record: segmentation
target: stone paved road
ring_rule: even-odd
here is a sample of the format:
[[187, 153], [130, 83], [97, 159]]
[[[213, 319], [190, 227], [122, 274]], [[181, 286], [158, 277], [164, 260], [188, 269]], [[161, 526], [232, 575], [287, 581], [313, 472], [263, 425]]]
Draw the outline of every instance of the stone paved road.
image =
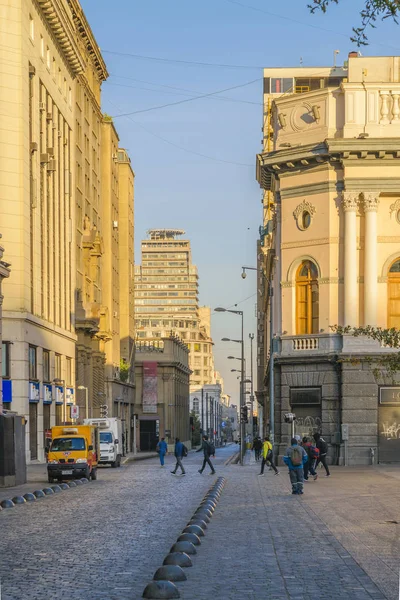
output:
[[[191, 568], [187, 570], [188, 581], [178, 584], [183, 600], [397, 600], [400, 557], [400, 526], [386, 521], [400, 521], [400, 469], [333, 469], [332, 477], [307, 484], [304, 497], [291, 497], [288, 477], [283, 466], [279, 478], [268, 471], [265, 478], [257, 478], [258, 465], [224, 467], [223, 463], [236, 448], [228, 447], [218, 451], [217, 471], [228, 479], [222, 496]], [[115, 470], [102, 470], [98, 481], [37, 503], [1, 512], [0, 517], [0, 575], [3, 585], [3, 600], [59, 599], [78, 600], [139, 600], [146, 585], [215, 478], [197, 473], [200, 457], [198, 453], [187, 458], [188, 474], [185, 478], [172, 477], [167, 469], [162, 470], [153, 459]]]
[[[336, 600], [340, 599], [357, 600], [395, 598], [394, 594], [387, 596], [380, 590], [347, 550], [334, 536], [323, 520], [323, 511], [315, 511], [316, 498], [321, 498], [328, 504], [331, 490], [335, 488], [335, 476], [308, 484], [302, 497], [292, 496], [286, 469], [282, 467], [279, 477], [268, 471], [265, 478], [257, 478], [258, 466], [254, 465], [248, 467], [230, 466], [228, 480], [199, 553], [185, 583], [179, 585], [181, 597], [187, 600], [208, 600], [212, 598], [227, 600]], [[342, 512], [352, 512], [344, 494], [341, 499]]]
[[[186, 460], [189, 473], [185, 478], [170, 475], [172, 457], [167, 457], [167, 468], [161, 469], [158, 460], [141, 461], [118, 469], [102, 468], [97, 481], [33, 503], [1, 511], [0, 516], [0, 579], [2, 583], [2, 600], [129, 600], [141, 598], [144, 587], [164, 558], [215, 478], [204, 474], [200, 476], [197, 471], [202, 454], [191, 454]], [[218, 471], [234, 448], [229, 447], [217, 452], [216, 467]]]

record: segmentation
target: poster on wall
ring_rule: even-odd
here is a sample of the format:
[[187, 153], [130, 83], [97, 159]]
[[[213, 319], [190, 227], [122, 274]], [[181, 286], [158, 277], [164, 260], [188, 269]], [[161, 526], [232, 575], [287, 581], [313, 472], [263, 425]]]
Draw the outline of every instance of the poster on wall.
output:
[[143, 394], [142, 399], [143, 413], [151, 413], [156, 414], [157, 412], [157, 362], [143, 362]]

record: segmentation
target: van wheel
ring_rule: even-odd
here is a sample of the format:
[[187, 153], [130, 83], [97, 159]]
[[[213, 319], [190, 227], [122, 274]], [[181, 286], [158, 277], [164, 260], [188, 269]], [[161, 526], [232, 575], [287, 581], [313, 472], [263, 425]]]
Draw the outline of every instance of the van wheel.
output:
[[117, 461], [113, 461], [112, 463], [111, 461], [111, 467], [113, 468], [115, 468], [120, 465], [117, 464]]
[[92, 469], [91, 476], [92, 481], [98, 480], [97, 479], [97, 469]]
[[54, 480], [49, 474], [48, 479], [48, 483], [50, 484], [54, 482]]
[[119, 467], [121, 466], [121, 456], [118, 456], [116, 463], [116, 466]]

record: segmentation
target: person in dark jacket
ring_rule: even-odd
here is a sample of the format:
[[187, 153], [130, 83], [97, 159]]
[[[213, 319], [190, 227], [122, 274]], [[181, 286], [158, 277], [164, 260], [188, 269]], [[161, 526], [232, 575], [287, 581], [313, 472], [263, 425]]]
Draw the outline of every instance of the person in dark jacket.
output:
[[318, 477], [314, 467], [316, 460], [313, 454], [312, 449], [314, 448], [309, 438], [305, 436], [302, 440], [302, 445], [306, 452], [308, 457], [308, 461], [304, 465], [304, 480], [308, 482], [308, 476], [309, 472], [313, 477], [316, 481]]
[[288, 466], [290, 479], [292, 486], [292, 494], [303, 494], [304, 471], [303, 468], [308, 459], [307, 454], [303, 447], [299, 446], [296, 438], [291, 438], [291, 446], [287, 449], [286, 454], [283, 458], [284, 462]]
[[174, 453], [176, 460], [176, 464], [175, 469], [170, 473], [175, 474], [179, 466], [180, 467], [182, 472], [183, 473], [180, 474], [185, 475], [185, 470], [182, 463], [182, 459], [184, 454], [184, 446], [182, 442], [180, 442], [179, 438], [176, 438], [175, 442], [175, 446]]
[[255, 454], [255, 460], [258, 462], [260, 460], [261, 452], [263, 445], [263, 444], [260, 438], [258, 437], [256, 437], [253, 442], [252, 449], [254, 450]]
[[326, 459], [327, 455], [328, 445], [326, 441], [322, 437], [319, 433], [315, 433], [314, 438], [316, 445], [319, 451], [319, 456], [316, 462], [315, 470], [321, 462], [324, 467], [326, 472], [326, 477], [329, 477], [330, 475], [329, 467], [328, 467]]
[[210, 459], [211, 453], [211, 449], [210, 445], [208, 441], [208, 436], [204, 435], [202, 439], [202, 446], [195, 452], [199, 452], [203, 451], [204, 455], [204, 458], [203, 463], [201, 469], [198, 471], [201, 475], [207, 463], [210, 466], [212, 475], [215, 474], [215, 470], [212, 463]]

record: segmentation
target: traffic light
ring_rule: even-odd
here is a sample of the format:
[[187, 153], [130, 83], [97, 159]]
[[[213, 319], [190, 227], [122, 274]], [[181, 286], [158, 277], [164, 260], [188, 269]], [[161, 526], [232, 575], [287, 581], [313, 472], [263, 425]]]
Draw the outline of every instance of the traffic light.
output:
[[242, 406], [241, 409], [241, 422], [244, 423], [248, 423], [248, 407], [246, 406]]
[[108, 406], [106, 405], [101, 405], [100, 408], [100, 416], [101, 418], [105, 418], [108, 417]]

